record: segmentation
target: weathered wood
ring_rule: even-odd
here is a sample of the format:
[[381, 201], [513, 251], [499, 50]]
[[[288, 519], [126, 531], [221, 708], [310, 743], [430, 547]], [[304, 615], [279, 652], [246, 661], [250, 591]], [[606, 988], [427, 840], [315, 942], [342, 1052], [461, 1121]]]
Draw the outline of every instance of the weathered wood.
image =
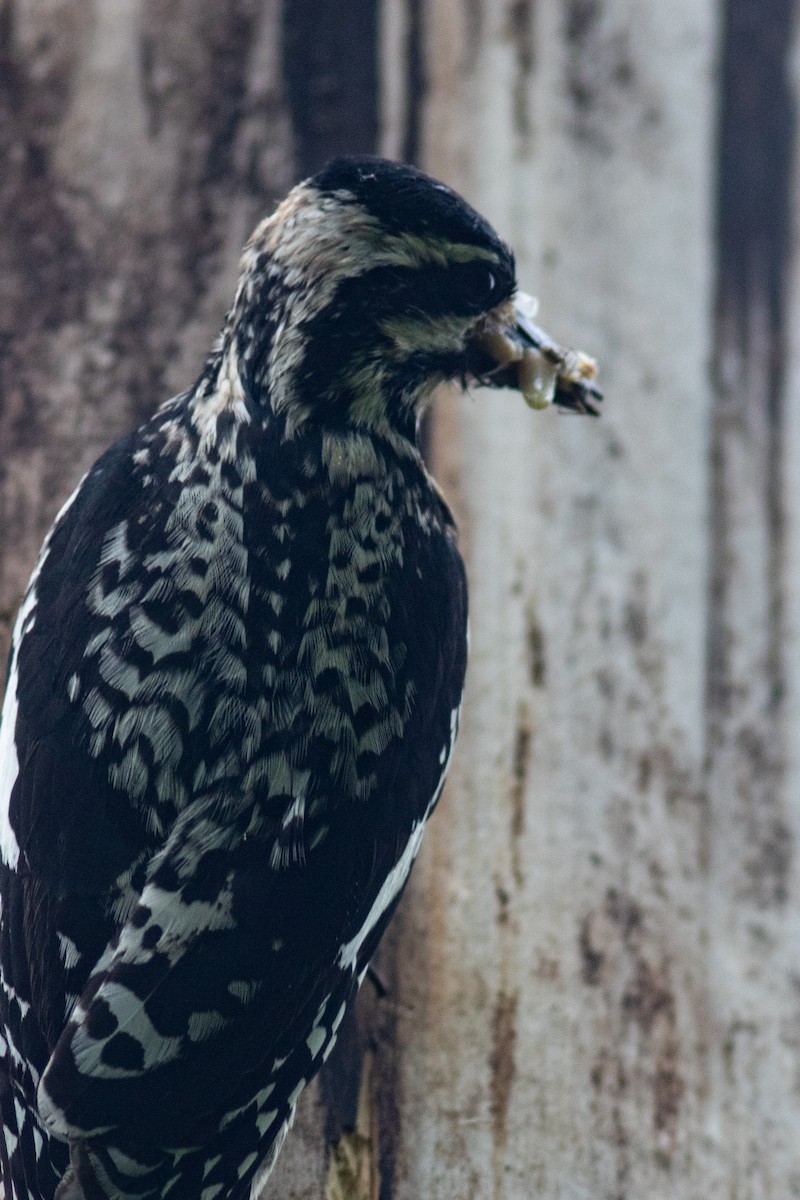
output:
[[[785, 1197], [800, 1190], [797, 869], [797, 656], [787, 639], [797, 612], [788, 529], [797, 530], [796, 480], [783, 429], [797, 429], [796, 398], [786, 387], [787, 166], [794, 136], [789, 98], [787, 6], [729, 5], [727, 28], [717, 30], [714, 5], [508, 4], [438, 5], [430, 50], [429, 165], [466, 191], [520, 250], [521, 278], [543, 297], [542, 320], [560, 337], [570, 334], [600, 355], [609, 401], [602, 425], [539, 418], [490, 395], [448, 410], [437, 444], [462, 515], [472, 587], [473, 646], [462, 742], [448, 796], [428, 840], [408, 905], [415, 915], [414, 1014], [401, 1028], [405, 1089], [402, 1161], [395, 1196]], [[720, 36], [728, 66], [717, 86], [712, 59]], [[721, 158], [717, 159], [717, 109], [722, 109]]]
[[415, 158], [463, 190], [517, 248], [522, 284], [541, 296], [544, 326], [599, 356], [608, 400], [602, 422], [532, 414], [511, 394], [442, 398], [432, 432], [437, 474], [458, 511], [472, 588], [472, 658], [459, 754], [405, 901], [379, 955], [386, 996], [368, 984], [340, 1046], [307, 1096], [264, 1199], [322, 1200], [331, 1143], [360, 1116], [362, 1179], [384, 1199], [784, 1200], [800, 1193], [800, 885], [795, 848], [800, 829], [800, 382], [798, 224], [790, 190], [796, 137], [789, 0], [673, 0], [363, 0], [346, 5], [247, 0], [0, 0], [0, 621], [6, 633], [46, 525], [82, 472], [106, 444], [195, 374], [229, 302], [242, 239], [296, 177], [345, 147]]
[[166, 5], [127, 0], [49, 0], [30, 6], [4, 0], [2, 7], [2, 177], [0, 181], [0, 325], [2, 344], [0, 604], [5, 635], [46, 526], [81, 474], [108, 443], [197, 374], [231, 296], [241, 242], [256, 219], [292, 181], [293, 170], [280, 67], [274, 37], [279, 5], [241, 1], [214, 5], [175, 0]]

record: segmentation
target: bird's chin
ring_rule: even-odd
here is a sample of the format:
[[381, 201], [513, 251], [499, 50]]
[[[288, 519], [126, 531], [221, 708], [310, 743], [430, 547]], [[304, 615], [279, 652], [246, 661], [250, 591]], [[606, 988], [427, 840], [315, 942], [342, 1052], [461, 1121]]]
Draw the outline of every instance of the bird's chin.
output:
[[580, 351], [562, 347], [533, 321], [538, 301], [524, 293], [518, 292], [480, 320], [469, 348], [469, 375], [482, 385], [512, 388], [520, 392], [529, 406], [540, 410], [554, 404], [559, 408], [598, 416], [602, 393], [595, 383], [597, 368], [595, 361]]

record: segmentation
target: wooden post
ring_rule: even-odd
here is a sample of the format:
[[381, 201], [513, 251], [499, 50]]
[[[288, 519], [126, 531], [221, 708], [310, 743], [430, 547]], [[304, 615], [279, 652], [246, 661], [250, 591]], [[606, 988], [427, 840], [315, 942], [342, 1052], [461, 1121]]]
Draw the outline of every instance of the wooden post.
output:
[[93, 0], [0, 1], [0, 618], [5, 636], [48, 521], [82, 472], [110, 441], [195, 376], [232, 292], [239, 248], [249, 229], [298, 176], [345, 148], [412, 158], [461, 189], [517, 249], [521, 285], [540, 296], [542, 324], [600, 358], [607, 403], [602, 421], [531, 413], [512, 393], [442, 397], [431, 431], [435, 469], [459, 516], [471, 584], [472, 654], [461, 740], [451, 780], [378, 963], [388, 995], [366, 984], [357, 1018], [308, 1095], [263, 1200], [459, 1200], [785, 1200], [800, 1193], [800, 891], [796, 850], [800, 827], [800, 282], [792, 175], [796, 131], [790, 0], [645, 0], [357, 0], [347, 5], [281, 0]]
[[428, 166], [463, 189], [519, 250], [521, 282], [542, 297], [541, 322], [599, 355], [608, 402], [602, 423], [528, 414], [513, 397], [479, 396], [440, 409], [435, 458], [460, 512], [471, 579], [473, 647], [462, 742], [449, 792], [429, 837], [408, 904], [410, 1007], [400, 1032], [403, 1047], [402, 1166], [393, 1197], [760, 1197], [788, 1197], [800, 1188], [798, 1058], [797, 695], [797, 369], [792, 358], [791, 158], [794, 135], [788, 6], [728, 4], [721, 29], [711, 4], [487, 3], [441, 5], [429, 13]]

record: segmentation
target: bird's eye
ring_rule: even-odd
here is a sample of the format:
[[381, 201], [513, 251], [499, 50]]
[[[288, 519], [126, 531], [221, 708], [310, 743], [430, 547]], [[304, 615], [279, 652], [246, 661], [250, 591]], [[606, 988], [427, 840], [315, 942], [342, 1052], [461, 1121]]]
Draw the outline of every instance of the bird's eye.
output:
[[495, 290], [497, 285], [496, 277], [492, 271], [483, 265], [475, 267], [473, 284], [476, 297], [489, 298]]
[[489, 306], [495, 303], [494, 296], [498, 290], [498, 282], [496, 274], [484, 263], [473, 262], [463, 265], [460, 283], [463, 288], [463, 300], [470, 309], [476, 308], [481, 309]]

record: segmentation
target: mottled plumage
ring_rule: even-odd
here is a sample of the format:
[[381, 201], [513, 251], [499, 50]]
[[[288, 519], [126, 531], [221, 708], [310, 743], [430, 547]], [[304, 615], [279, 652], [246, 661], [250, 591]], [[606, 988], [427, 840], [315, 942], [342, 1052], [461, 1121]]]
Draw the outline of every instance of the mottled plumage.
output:
[[294, 191], [244, 248], [240, 286], [220, 340], [197, 383], [105, 453], [64, 506], [48, 536], [16, 624], [0, 740], [0, 966], [2, 1161], [7, 1200], [239, 1200], [256, 1194], [272, 1166], [301, 1090], [325, 1059], [408, 876], [426, 821], [438, 799], [454, 742], [466, 663], [466, 585], [452, 518], [415, 445], [417, 419], [434, 386], [447, 377], [519, 384], [533, 402], [594, 411], [590, 362], [553, 345], [516, 303], [513, 257], [491, 228], [454, 193], [410, 168], [365, 158], [339, 161]]

